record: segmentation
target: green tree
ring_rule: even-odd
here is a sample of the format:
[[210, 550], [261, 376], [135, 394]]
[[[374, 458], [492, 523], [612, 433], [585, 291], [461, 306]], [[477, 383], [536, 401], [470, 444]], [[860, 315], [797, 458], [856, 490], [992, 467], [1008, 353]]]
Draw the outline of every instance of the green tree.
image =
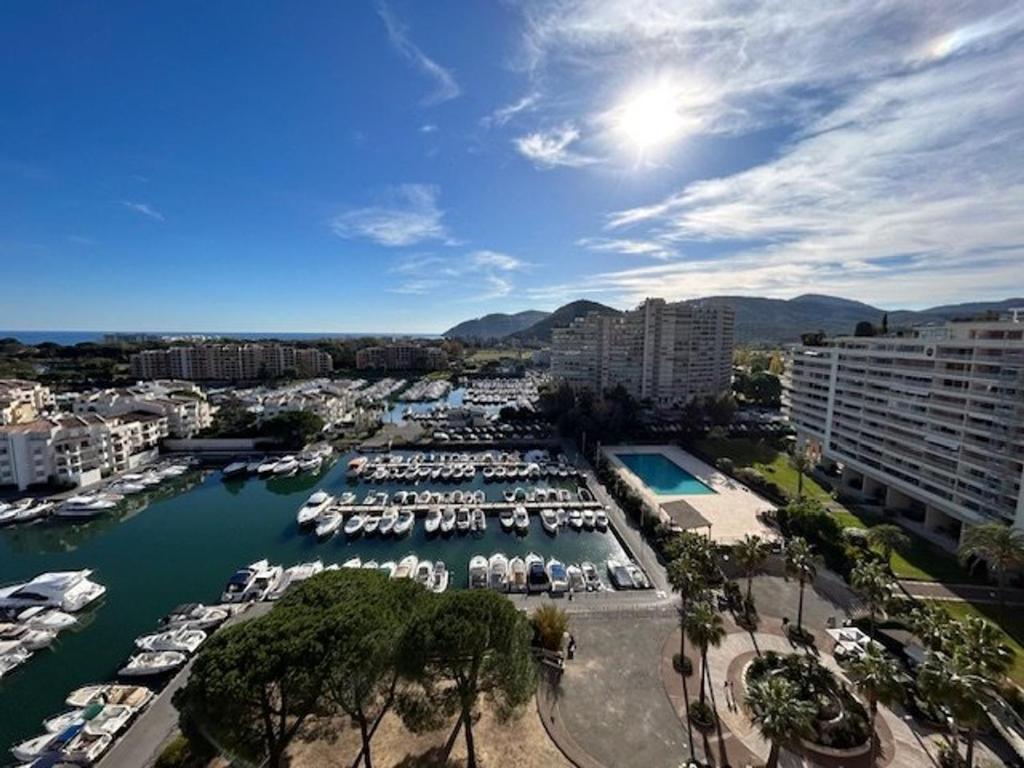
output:
[[710, 647], [719, 647], [726, 634], [721, 616], [717, 613], [711, 603], [705, 600], [701, 600], [695, 604], [686, 619], [685, 629], [690, 641], [699, 649], [701, 660], [701, 686], [699, 700], [702, 708], [706, 707], [706, 688], [711, 684], [710, 673], [707, 667], [707, 652]]
[[811, 734], [816, 708], [814, 704], [801, 698], [795, 685], [782, 676], [768, 676], [749, 685], [745, 700], [753, 720], [764, 739], [770, 742], [771, 746], [766, 768], [777, 768], [781, 748]]
[[551, 651], [560, 651], [562, 646], [564, 636], [568, 629], [569, 622], [568, 615], [565, 611], [552, 604], [544, 604], [535, 611], [532, 618], [532, 624], [537, 633], [544, 648]]
[[790, 456], [790, 462], [792, 466], [797, 473], [798, 479], [797, 496], [798, 500], [803, 498], [803, 484], [805, 474], [813, 468], [813, 461], [808, 451], [804, 448], [796, 448]]
[[747, 581], [746, 595], [748, 604], [752, 598], [752, 581], [753, 577], [768, 558], [770, 550], [768, 545], [760, 536], [748, 534], [733, 547], [733, 555], [739, 565], [743, 568]]
[[875, 727], [879, 703], [889, 705], [902, 699], [904, 691], [904, 676], [898, 662], [876, 643], [870, 643], [862, 655], [851, 662], [847, 670], [851, 679], [867, 701], [870, 719], [871, 734], [871, 765], [875, 764], [878, 744]]
[[[689, 708], [688, 677], [686, 670], [686, 648], [687, 628], [690, 607], [694, 601], [701, 598], [707, 589], [707, 583], [700, 566], [691, 552], [684, 550], [668, 564], [667, 576], [672, 589], [680, 595], [680, 643], [681, 675], [685, 704]], [[689, 717], [687, 718], [691, 756], [695, 761], [695, 751]]]
[[868, 608], [871, 638], [875, 637], [876, 617], [883, 609], [892, 596], [894, 586], [892, 578], [881, 563], [862, 561], [850, 573], [850, 583], [854, 591], [861, 597]]
[[275, 416], [264, 421], [261, 425], [260, 430], [265, 436], [277, 439], [287, 449], [299, 449], [322, 432], [324, 425], [323, 419], [316, 414], [306, 411], [290, 411]]
[[893, 551], [903, 551], [910, 545], [910, 539], [908, 535], [900, 526], [892, 524], [879, 524], [869, 528], [866, 534], [868, 544], [873, 548], [879, 550], [886, 568], [890, 568]]
[[316, 710], [323, 691], [319, 662], [326, 650], [322, 644], [318, 624], [307, 612], [275, 611], [263, 616], [220, 630], [204, 645], [195, 659], [187, 684], [174, 695], [173, 701], [182, 718], [195, 725], [211, 743], [254, 760], [264, 760], [270, 768], [281, 767], [285, 751], [301, 727]]
[[958, 551], [961, 562], [966, 564], [974, 560], [973, 567], [982, 559], [996, 575], [1001, 604], [1005, 603], [1005, 586], [1009, 573], [1024, 566], [1024, 532], [1000, 523], [986, 523], [969, 528], [964, 535]]
[[527, 621], [507, 598], [489, 591], [458, 591], [443, 594], [428, 602], [413, 616], [400, 653], [406, 673], [421, 684], [427, 702], [426, 706], [406, 708], [402, 713], [407, 725], [414, 729], [420, 726], [415, 715], [434, 707], [458, 716], [458, 722], [464, 731], [469, 768], [476, 768], [477, 762], [473, 733], [474, 710], [481, 696], [487, 696], [496, 706], [499, 717], [508, 717], [531, 698], [536, 688], [536, 672], [529, 645], [531, 631]]
[[797, 632], [803, 635], [803, 628], [802, 623], [805, 587], [807, 582], [815, 579], [817, 572], [815, 557], [808, 542], [800, 537], [794, 537], [787, 546], [785, 559], [787, 572], [797, 578], [799, 582], [799, 596], [797, 622]]

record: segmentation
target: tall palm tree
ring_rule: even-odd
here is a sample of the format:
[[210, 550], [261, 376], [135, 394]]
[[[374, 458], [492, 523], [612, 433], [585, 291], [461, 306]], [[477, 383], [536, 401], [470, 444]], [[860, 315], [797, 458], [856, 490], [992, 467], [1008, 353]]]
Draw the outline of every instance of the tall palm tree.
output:
[[906, 549], [910, 543], [910, 539], [908, 535], [900, 526], [892, 524], [881, 524], [870, 527], [867, 531], [866, 538], [871, 547], [880, 550], [886, 568], [890, 568], [891, 557], [894, 551], [900, 551]]
[[848, 668], [849, 676], [868, 702], [871, 728], [871, 751], [870, 764], [874, 765], [877, 752], [877, 738], [875, 727], [879, 702], [888, 705], [902, 698], [904, 691], [904, 676], [898, 662], [875, 643], [870, 643], [860, 657], [851, 662]]
[[1004, 594], [1006, 578], [1011, 571], [1024, 567], [1024, 532], [1000, 523], [986, 523], [968, 529], [961, 542], [958, 553], [960, 561], [965, 564], [973, 558], [977, 560], [984, 560], [996, 574], [1001, 604], [1005, 602]]
[[881, 564], [867, 561], [863, 561], [852, 570], [850, 577], [850, 582], [853, 589], [864, 601], [869, 610], [870, 630], [871, 637], [875, 635], [876, 616], [891, 598], [893, 593], [893, 580]]
[[915, 634], [919, 637], [926, 648], [936, 651], [943, 651], [953, 634], [951, 628], [953, 620], [949, 613], [938, 604], [922, 603], [910, 613], [910, 625]]
[[[700, 569], [693, 563], [693, 558], [684, 553], [670, 562], [667, 571], [668, 580], [674, 591], [680, 595], [680, 654], [681, 664], [686, 665], [686, 632], [690, 605], [704, 594], [707, 584]], [[685, 667], [680, 667], [685, 705], [689, 709], [688, 681]], [[689, 715], [686, 719], [692, 759], [696, 760]]]
[[733, 555], [739, 565], [743, 568], [747, 581], [747, 588], [746, 595], [748, 604], [751, 599], [753, 577], [763, 564], [769, 555], [769, 548], [767, 544], [760, 536], [748, 534], [733, 547]]
[[710, 647], [719, 647], [726, 634], [721, 617], [716, 611], [709, 601], [703, 600], [695, 604], [686, 621], [686, 633], [693, 644], [699, 649], [701, 658], [701, 686], [699, 699], [702, 709], [706, 703], [706, 687], [705, 679], [710, 685], [710, 677], [707, 667], [707, 652]]
[[801, 537], [795, 537], [789, 541], [786, 551], [786, 569], [789, 574], [796, 576], [799, 582], [799, 596], [797, 626], [798, 633], [803, 634], [802, 621], [805, 585], [809, 581], [813, 581], [817, 573], [815, 558], [811, 548], [807, 541]]
[[790, 744], [811, 733], [813, 720], [817, 710], [814, 704], [801, 698], [795, 685], [781, 676], [768, 676], [749, 685], [744, 702], [751, 711], [752, 720], [758, 727], [763, 738], [772, 744], [765, 768], [777, 768], [781, 746]]
[[796, 448], [790, 456], [790, 462], [792, 467], [796, 470], [798, 477], [797, 499], [803, 499], [803, 486], [804, 476], [813, 466], [813, 461], [806, 448]]

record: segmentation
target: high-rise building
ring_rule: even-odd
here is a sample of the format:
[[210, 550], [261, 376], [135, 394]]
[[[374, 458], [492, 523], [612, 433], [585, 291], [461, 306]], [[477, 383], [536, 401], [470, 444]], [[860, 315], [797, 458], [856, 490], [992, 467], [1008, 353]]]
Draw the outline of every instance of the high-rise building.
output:
[[304, 377], [328, 376], [333, 370], [332, 358], [326, 352], [312, 348], [298, 348], [275, 344], [212, 344], [213, 345], [178, 346], [160, 350], [147, 350], [132, 355], [130, 359], [133, 376], [142, 379], [166, 379], [228, 381], [251, 381], [282, 376], [291, 373]]
[[365, 347], [356, 352], [356, 368], [362, 370], [442, 370], [448, 367], [448, 357], [446, 352], [440, 348], [413, 344], [391, 344], [384, 346]]
[[825, 341], [823, 346], [798, 346], [790, 350], [785, 380], [784, 406], [800, 440], [819, 452], [825, 463], [841, 466], [841, 483], [847, 491], [881, 503], [923, 523], [926, 530], [940, 535], [951, 545], [957, 543], [968, 526], [997, 520], [1024, 528], [1024, 330], [1024, 313], [1005, 320], [958, 322], [877, 337], [845, 337]]
[[718, 396], [730, 390], [734, 329], [734, 310], [726, 304], [698, 302], [668, 303], [661, 299], [648, 299], [636, 309], [615, 315], [592, 313], [577, 319], [567, 327], [554, 329], [551, 356], [551, 374], [577, 387], [586, 387], [600, 393], [620, 384], [635, 398], [660, 410], [679, 408], [695, 398]]

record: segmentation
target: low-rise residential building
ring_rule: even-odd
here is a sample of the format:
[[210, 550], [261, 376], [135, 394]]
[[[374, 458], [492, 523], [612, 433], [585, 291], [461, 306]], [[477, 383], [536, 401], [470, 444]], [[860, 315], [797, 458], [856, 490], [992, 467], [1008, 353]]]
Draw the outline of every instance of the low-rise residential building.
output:
[[330, 355], [316, 348], [298, 348], [284, 345], [247, 343], [243, 344], [210, 344], [174, 347], [158, 350], [146, 350], [132, 355], [130, 359], [133, 376], [142, 379], [173, 379], [209, 381], [253, 381], [290, 375], [309, 377], [329, 375], [334, 369]]
[[384, 346], [367, 347], [356, 351], [356, 368], [362, 370], [442, 370], [448, 367], [449, 362], [447, 353], [438, 347], [409, 344], [391, 344]]
[[791, 349], [784, 384], [784, 408], [801, 442], [820, 454], [823, 463], [841, 466], [844, 489], [919, 519], [927, 530], [941, 535], [953, 545], [971, 525], [998, 521], [1024, 528], [1024, 317], [1024, 311], [1002, 321], [955, 322], [876, 337], [846, 337], [826, 340], [822, 346], [797, 346]]
[[212, 424], [212, 412], [204, 390], [188, 381], [160, 380], [140, 383], [131, 387], [106, 389], [76, 394], [70, 405], [74, 414], [98, 413], [105, 416], [115, 416], [131, 412], [146, 413], [162, 417], [167, 420], [169, 435], [175, 437], [190, 437]]
[[345, 420], [355, 406], [358, 395], [357, 390], [351, 387], [350, 382], [318, 379], [275, 388], [261, 387], [234, 393], [248, 409], [262, 420], [269, 419], [287, 412], [304, 411], [312, 413], [320, 417], [327, 426]]
[[0, 379], [0, 425], [27, 423], [35, 420], [55, 406], [55, 397], [49, 388], [37, 382], [18, 379]]

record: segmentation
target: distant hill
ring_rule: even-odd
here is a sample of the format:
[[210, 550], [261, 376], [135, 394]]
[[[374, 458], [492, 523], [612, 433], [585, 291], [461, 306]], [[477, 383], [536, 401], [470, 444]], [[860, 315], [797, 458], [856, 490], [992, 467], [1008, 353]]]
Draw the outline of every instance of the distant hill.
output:
[[523, 342], [546, 343], [551, 341], [553, 328], [567, 326], [577, 318], [595, 312], [602, 314], [620, 314], [619, 310], [599, 303], [587, 300], [578, 300], [558, 308], [545, 318], [522, 330], [513, 333], [510, 337]]
[[[820, 330], [831, 336], [852, 334], [857, 323], [864, 320], [879, 325], [887, 311], [865, 303], [837, 297], [813, 294], [805, 294], [789, 300], [739, 296], [711, 296], [698, 301], [733, 305], [736, 311], [736, 342], [746, 344], [779, 344], [799, 341], [800, 334]], [[922, 310], [892, 310], [888, 312], [888, 322], [890, 329], [920, 324], [982, 316], [988, 313], [998, 315], [1016, 307], [1024, 307], [1024, 298], [1012, 298], [1000, 301], [978, 302], [939, 306]], [[580, 300], [568, 304], [549, 314], [537, 312], [542, 318], [532, 324], [500, 336], [496, 335], [486, 338], [515, 338], [528, 343], [546, 343], [550, 341], [552, 328], [568, 325], [574, 319], [591, 311], [618, 313], [615, 309], [595, 302]], [[455, 327], [444, 335], [454, 337], [458, 328], [488, 319], [482, 318]], [[498, 315], [487, 317], [518, 317], [529, 314], [524, 312], [514, 316]]]
[[512, 334], [525, 329], [546, 318], [551, 313], [535, 310], [528, 310], [514, 314], [492, 313], [479, 318], [462, 322], [444, 332], [443, 336], [447, 338], [475, 341], [484, 341], [504, 338]]

